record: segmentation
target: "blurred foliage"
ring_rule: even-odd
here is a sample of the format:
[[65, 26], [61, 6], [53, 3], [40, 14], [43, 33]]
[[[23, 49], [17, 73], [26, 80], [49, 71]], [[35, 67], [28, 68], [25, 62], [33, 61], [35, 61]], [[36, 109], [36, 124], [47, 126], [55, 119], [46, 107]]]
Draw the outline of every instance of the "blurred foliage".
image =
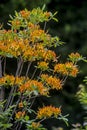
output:
[[79, 91], [77, 93], [77, 97], [83, 107], [86, 111], [87, 113], [87, 90], [86, 86], [82, 85], [79, 85]]
[[[80, 84], [79, 87], [79, 89], [77, 93], [76, 92], [76, 96], [82, 106], [84, 110], [83, 114], [84, 112], [84, 116], [82, 117], [84, 117], [84, 121], [83, 121], [82, 125], [79, 123], [73, 124], [72, 127], [73, 125], [73, 129], [70, 130], [87, 130], [87, 89], [85, 85]], [[86, 76], [84, 80], [85, 84], [87, 84], [87, 78]]]
[[[86, 85], [81, 85], [83, 84], [79, 85], [79, 90], [77, 92], [76, 96], [81, 104], [83, 108], [85, 111], [86, 114], [87, 112], [87, 75], [84, 80], [82, 81], [84, 81]], [[87, 114], [85, 118], [86, 120], [87, 118]]]

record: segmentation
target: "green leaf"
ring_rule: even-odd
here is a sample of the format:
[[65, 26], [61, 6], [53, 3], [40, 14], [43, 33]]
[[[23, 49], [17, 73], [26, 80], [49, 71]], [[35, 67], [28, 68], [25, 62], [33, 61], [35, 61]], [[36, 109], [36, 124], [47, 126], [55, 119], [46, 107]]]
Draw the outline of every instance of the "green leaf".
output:
[[83, 59], [81, 59], [85, 62], [87, 62], [87, 60]]
[[53, 16], [54, 16], [59, 12], [56, 11]]
[[27, 121], [29, 120], [29, 116], [26, 115], [24, 119]]
[[43, 11], [46, 7], [45, 3], [42, 8]]
[[3, 127], [6, 128], [6, 129], [11, 127], [13, 125], [11, 124], [3, 124]]
[[60, 115], [61, 116], [57, 118], [60, 120], [63, 120], [67, 126], [69, 126], [68, 121], [68, 119], [66, 117], [70, 115], [68, 114], [64, 116]]
[[13, 20], [14, 19], [10, 14], [9, 17]]
[[18, 17], [19, 16], [17, 11], [15, 11], [15, 16]]
[[10, 54], [6, 54], [6, 55], [8, 58], [12, 58], [14, 57]]
[[57, 22], [58, 22], [58, 19], [53, 17], [52, 19]]

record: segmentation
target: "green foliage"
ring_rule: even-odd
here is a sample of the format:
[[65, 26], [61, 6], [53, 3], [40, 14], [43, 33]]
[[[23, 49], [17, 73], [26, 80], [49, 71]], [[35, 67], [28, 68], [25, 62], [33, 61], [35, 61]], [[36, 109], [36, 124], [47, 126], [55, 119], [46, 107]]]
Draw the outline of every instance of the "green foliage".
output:
[[[87, 87], [84, 85], [79, 85], [79, 90], [76, 95], [77, 99], [78, 99], [82, 106], [85, 111], [86, 114], [87, 112]], [[84, 117], [84, 121], [83, 125], [80, 124], [78, 125], [79, 124], [73, 125], [75, 128], [71, 130], [87, 130], [87, 116]], [[87, 78], [86, 76], [84, 80], [82, 80], [86, 83], [84, 84], [87, 84]]]
[[61, 116], [57, 119], [62, 120], [63, 120], [67, 126], [68, 127], [69, 126], [68, 122], [68, 118], [69, 114], [64, 116], [60, 115]]
[[[12, 106], [11, 106], [5, 111], [0, 111], [0, 129], [3, 130], [7, 130], [7, 128], [11, 128], [12, 124], [13, 123], [8, 123], [9, 118], [12, 114], [13, 108], [16, 106], [14, 105]], [[0, 102], [0, 108], [2, 108], [3, 109], [6, 101], [4, 102]]]
[[47, 130], [47, 129], [42, 127], [42, 125], [38, 128], [34, 128], [33, 126], [29, 124], [29, 126], [27, 123], [27, 130]]
[[[79, 85], [79, 91], [77, 93], [77, 97], [80, 102], [85, 110], [87, 111], [87, 90], [86, 86], [82, 85]], [[86, 82], [87, 84], [87, 79]]]
[[87, 130], [87, 124], [85, 122], [83, 126], [79, 123], [71, 125], [74, 127], [70, 130]]

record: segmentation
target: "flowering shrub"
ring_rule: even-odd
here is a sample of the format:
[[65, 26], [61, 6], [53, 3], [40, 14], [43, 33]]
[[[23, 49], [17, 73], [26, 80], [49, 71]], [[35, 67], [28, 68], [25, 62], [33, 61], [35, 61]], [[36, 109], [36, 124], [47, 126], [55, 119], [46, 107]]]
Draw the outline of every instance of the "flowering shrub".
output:
[[[42, 125], [41, 122], [46, 119], [49, 118], [54, 117], [58, 119], [62, 118], [64, 119], [62, 116], [61, 107], [57, 108], [51, 105], [49, 106], [43, 106], [42, 108], [38, 108], [34, 111], [32, 107], [35, 99], [40, 96], [44, 96], [49, 97], [50, 93], [50, 89], [51, 90], [55, 89], [58, 90], [62, 89], [65, 82], [68, 76], [71, 76], [76, 77], [79, 72], [79, 69], [77, 65], [77, 62], [82, 59], [82, 57], [79, 53], [74, 53], [70, 54], [66, 63], [61, 63], [56, 55], [56, 53], [50, 48], [56, 47], [60, 45], [62, 45], [62, 43], [57, 36], [53, 37], [50, 35], [48, 31], [46, 31], [46, 23], [47, 23], [52, 19], [58, 21], [55, 17], [56, 13], [54, 15], [50, 12], [45, 11], [42, 9], [38, 8], [30, 11], [26, 9], [19, 12], [15, 12], [15, 16], [14, 17], [10, 16], [12, 18], [11, 19], [8, 24], [9, 24], [11, 28], [10, 30], [6, 30], [1, 27], [0, 30], [0, 88], [1, 86], [0, 95], [1, 93], [0, 100], [0, 107], [1, 105], [0, 114], [0, 129], [5, 130], [8, 128], [16, 130], [20, 130], [24, 125], [26, 130], [45, 130]], [[17, 68], [15, 74], [7, 74], [6, 69], [6, 60], [8, 60], [8, 58], [13, 58], [17, 60]], [[24, 63], [28, 63], [28, 65], [25, 73], [23, 76], [22, 74]], [[32, 65], [33, 67], [34, 65], [34, 69], [31, 76], [30, 73], [29, 74]], [[9, 91], [8, 96], [6, 96], [6, 92], [5, 88], [9, 88], [10, 92]], [[43, 29], [41, 27], [41, 23], [45, 22], [43, 23], [45, 23]], [[32, 114], [34, 114], [34, 119], [32, 119]], [[36, 74], [37, 70], [39, 74], [37, 76]], [[4, 114], [4, 119], [3, 117]]]

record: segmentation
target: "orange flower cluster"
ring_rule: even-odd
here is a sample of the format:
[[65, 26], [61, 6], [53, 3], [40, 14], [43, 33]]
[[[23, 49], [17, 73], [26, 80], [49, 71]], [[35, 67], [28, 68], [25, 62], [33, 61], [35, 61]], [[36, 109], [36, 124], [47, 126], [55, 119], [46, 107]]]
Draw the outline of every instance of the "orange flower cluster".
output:
[[[33, 23], [43, 22], [44, 21], [48, 21], [49, 19], [52, 15], [51, 13], [46, 11], [47, 12], [42, 12], [44, 11], [39, 8], [36, 9], [33, 9], [30, 13], [30, 18]], [[32, 19], [32, 17], [33, 17], [33, 18]], [[34, 19], [34, 20], [33, 21], [33, 19]]]
[[45, 12], [45, 15], [48, 19], [51, 15], [51, 13], [49, 12]]
[[31, 23], [30, 21], [28, 24], [28, 26], [32, 33], [34, 30], [39, 30], [40, 29], [40, 25]]
[[78, 61], [83, 58], [82, 57], [79, 53], [78, 53], [71, 53], [69, 56], [69, 58], [73, 63]]
[[23, 10], [19, 12], [24, 19], [28, 19], [30, 15], [30, 11], [26, 10]]
[[[3, 56], [10, 57], [14, 57], [18, 58], [20, 56], [22, 57], [24, 61], [32, 61], [40, 59], [44, 59], [45, 61], [50, 60], [55, 60], [56, 56], [56, 53], [55, 55], [54, 51], [49, 50], [48, 47], [55, 46], [55, 45], [57, 42], [56, 40], [55, 42], [55, 37], [51, 37], [51, 35], [50, 35], [46, 32], [40, 28], [39, 22], [41, 22], [49, 20], [49, 17], [53, 15], [49, 12], [44, 12], [39, 8], [31, 11], [25, 10], [27, 9], [20, 11], [18, 14], [16, 11], [15, 17], [10, 21], [11, 27], [12, 25], [12, 30], [7, 30], [9, 31], [4, 30], [0, 30], [0, 54]], [[21, 27], [23, 28], [21, 31]]]
[[19, 91], [22, 93], [27, 91], [32, 92], [36, 91], [37, 93], [43, 95], [47, 96], [48, 94], [48, 89], [45, 87], [44, 87], [42, 83], [37, 81], [38, 80], [30, 80], [28, 81], [24, 84], [19, 87]]
[[46, 75], [48, 74], [42, 74], [41, 77], [42, 81], [46, 82], [48, 87], [48, 85], [51, 86], [51, 89], [55, 89], [58, 90], [62, 88], [62, 81], [58, 78], [51, 76]]
[[[15, 29], [19, 29], [21, 27], [26, 27], [26, 23], [27, 25], [29, 21], [33, 23], [34, 24], [36, 24], [40, 22], [48, 21], [50, 17], [51, 16], [53, 15], [49, 12], [42, 12], [44, 11], [39, 8], [35, 9], [31, 10], [33, 11], [26, 10], [28, 9], [23, 10], [18, 13], [19, 12], [15, 12], [15, 16], [14, 20], [13, 17], [11, 23], [13, 28]], [[17, 27], [16, 25], [17, 23]]]
[[30, 43], [31, 41], [33, 45], [34, 44], [40, 42], [38, 43], [42, 42], [40, 43], [45, 47], [46, 46], [50, 46], [48, 45], [52, 44], [52, 39], [51, 41], [52, 37], [50, 35], [43, 30], [41, 29], [39, 25], [35, 25], [29, 22], [28, 26], [30, 31], [30, 37], [29, 35]]
[[[54, 51], [48, 50], [48, 49], [44, 47], [45, 46], [40, 44], [42, 43], [38, 43], [34, 45], [31, 45], [30, 41], [28, 39], [24, 39], [23, 41], [23, 39], [19, 39], [16, 37], [14, 37], [15, 39], [12, 38], [12, 35], [14, 35], [14, 33], [9, 34], [11, 33], [7, 31], [4, 37], [4, 40], [2, 41], [0, 41], [0, 51], [2, 55], [3, 56], [12, 57], [16, 57], [16, 58], [21, 55], [21, 57], [22, 57], [24, 61], [35, 61], [37, 58], [37, 60], [42, 59], [46, 61], [54, 60], [56, 59], [56, 55]], [[7, 38], [9, 38], [8, 34], [9, 36], [10, 34], [10, 39]]]
[[53, 60], [53, 62], [56, 58], [56, 55], [54, 51], [50, 50], [49, 50], [46, 48], [43, 47], [45, 46], [41, 44], [37, 44], [35, 47], [36, 56], [38, 60], [40, 59], [44, 59], [44, 61], [49, 61]]
[[54, 60], [55, 62], [56, 56], [56, 55], [54, 51], [48, 50], [44, 53], [44, 60], [47, 61]]
[[15, 116], [17, 120], [18, 119], [23, 118], [25, 115], [25, 111], [21, 112], [23, 111], [18, 111], [20, 112], [17, 112]]
[[22, 101], [20, 102], [19, 102], [18, 106], [19, 108], [23, 108], [23, 106], [24, 106]]
[[20, 55], [22, 55], [20, 54], [24, 52], [25, 49], [26, 51], [26, 44], [25, 46], [26, 40], [24, 40], [20, 39], [20, 41], [15, 35], [14, 37], [14, 32], [11, 32], [11, 35], [9, 31], [6, 31], [6, 32], [3, 37], [4, 37], [4, 41], [3, 39], [0, 43], [1, 45], [0, 46], [0, 50], [2, 53], [2, 55], [9, 57], [11, 56], [12, 58], [12, 56], [17, 57]]
[[11, 24], [12, 24], [13, 28], [18, 29], [20, 29], [21, 25], [21, 21], [17, 19], [14, 19]]
[[31, 125], [34, 130], [38, 129], [41, 125], [39, 122], [32, 122], [32, 124]]
[[61, 64], [61, 63], [55, 65], [54, 70], [54, 72], [60, 73], [64, 75], [67, 75], [75, 77], [78, 73], [78, 69], [76, 65], [75, 65], [71, 62], [66, 62], [65, 64]]
[[15, 77], [12, 75], [5, 75], [4, 77], [0, 78], [0, 85], [6, 85], [4, 86], [11, 85], [9, 86], [17, 85], [21, 85], [23, 83], [24, 79], [24, 77]]
[[37, 67], [44, 71], [48, 69], [49, 67], [48, 68], [48, 63], [44, 61], [40, 62], [38, 62], [38, 66]]
[[33, 47], [29, 46], [27, 47], [26, 48], [26, 49], [23, 54], [23, 59], [26, 61], [34, 61], [36, 59], [36, 55], [35, 50]]
[[44, 30], [38, 29], [40, 30], [35, 30], [35, 29], [31, 32], [30, 36], [30, 40], [31, 38], [32, 43], [40, 41], [44, 39], [45, 34]]
[[62, 88], [62, 82], [58, 77], [58, 79], [55, 77], [50, 76], [47, 80], [48, 85], [52, 86], [51, 87], [51, 89], [55, 89], [58, 90]]
[[[40, 30], [37, 30], [37, 33], [35, 32], [36, 30], [33, 30], [33, 32], [32, 33], [29, 32], [31, 34], [27, 34], [30, 35], [30, 38], [29, 39], [27, 38], [25, 39], [20, 38], [18, 36], [16, 36], [16, 33], [11, 31], [5, 31], [3, 35], [3, 39], [0, 41], [0, 51], [3, 56], [7, 56], [7, 57], [16, 57], [16, 58], [21, 55], [21, 57], [23, 58], [24, 61], [31, 61], [32, 60], [34, 61], [35, 59], [44, 59], [45, 61], [55, 60], [56, 59], [56, 55], [55, 52], [47, 49], [45, 44], [48, 44], [47, 41], [50, 41], [45, 39], [49, 39], [43, 36], [42, 41], [44, 39], [45, 40], [45, 44], [44, 44], [44, 41], [42, 43], [38, 43], [40, 39], [40, 33], [41, 33]], [[33, 40], [37, 39], [37, 37], [38, 37], [37, 43], [32, 43], [36, 41], [31, 42]], [[35, 32], [35, 35], [32, 35], [32, 33], [34, 33]], [[21, 33], [23, 33], [23, 32], [20, 32], [20, 35], [22, 35]], [[32, 39], [33, 37], [35, 37], [35, 39]], [[36, 36], [38, 32], [38, 36]], [[27, 35], [26, 33], [24, 35]], [[32, 35], [32, 38], [31, 35]], [[5, 39], [3, 40], [3, 39]], [[42, 30], [43, 31], [43, 30]], [[29, 36], [28, 37], [29, 37]], [[48, 37], [48, 36], [47, 36]]]
[[39, 109], [37, 113], [37, 119], [48, 118], [53, 116], [57, 118], [60, 113], [61, 115], [61, 110], [62, 109], [51, 106], [45, 106], [47, 107], [39, 108]]

